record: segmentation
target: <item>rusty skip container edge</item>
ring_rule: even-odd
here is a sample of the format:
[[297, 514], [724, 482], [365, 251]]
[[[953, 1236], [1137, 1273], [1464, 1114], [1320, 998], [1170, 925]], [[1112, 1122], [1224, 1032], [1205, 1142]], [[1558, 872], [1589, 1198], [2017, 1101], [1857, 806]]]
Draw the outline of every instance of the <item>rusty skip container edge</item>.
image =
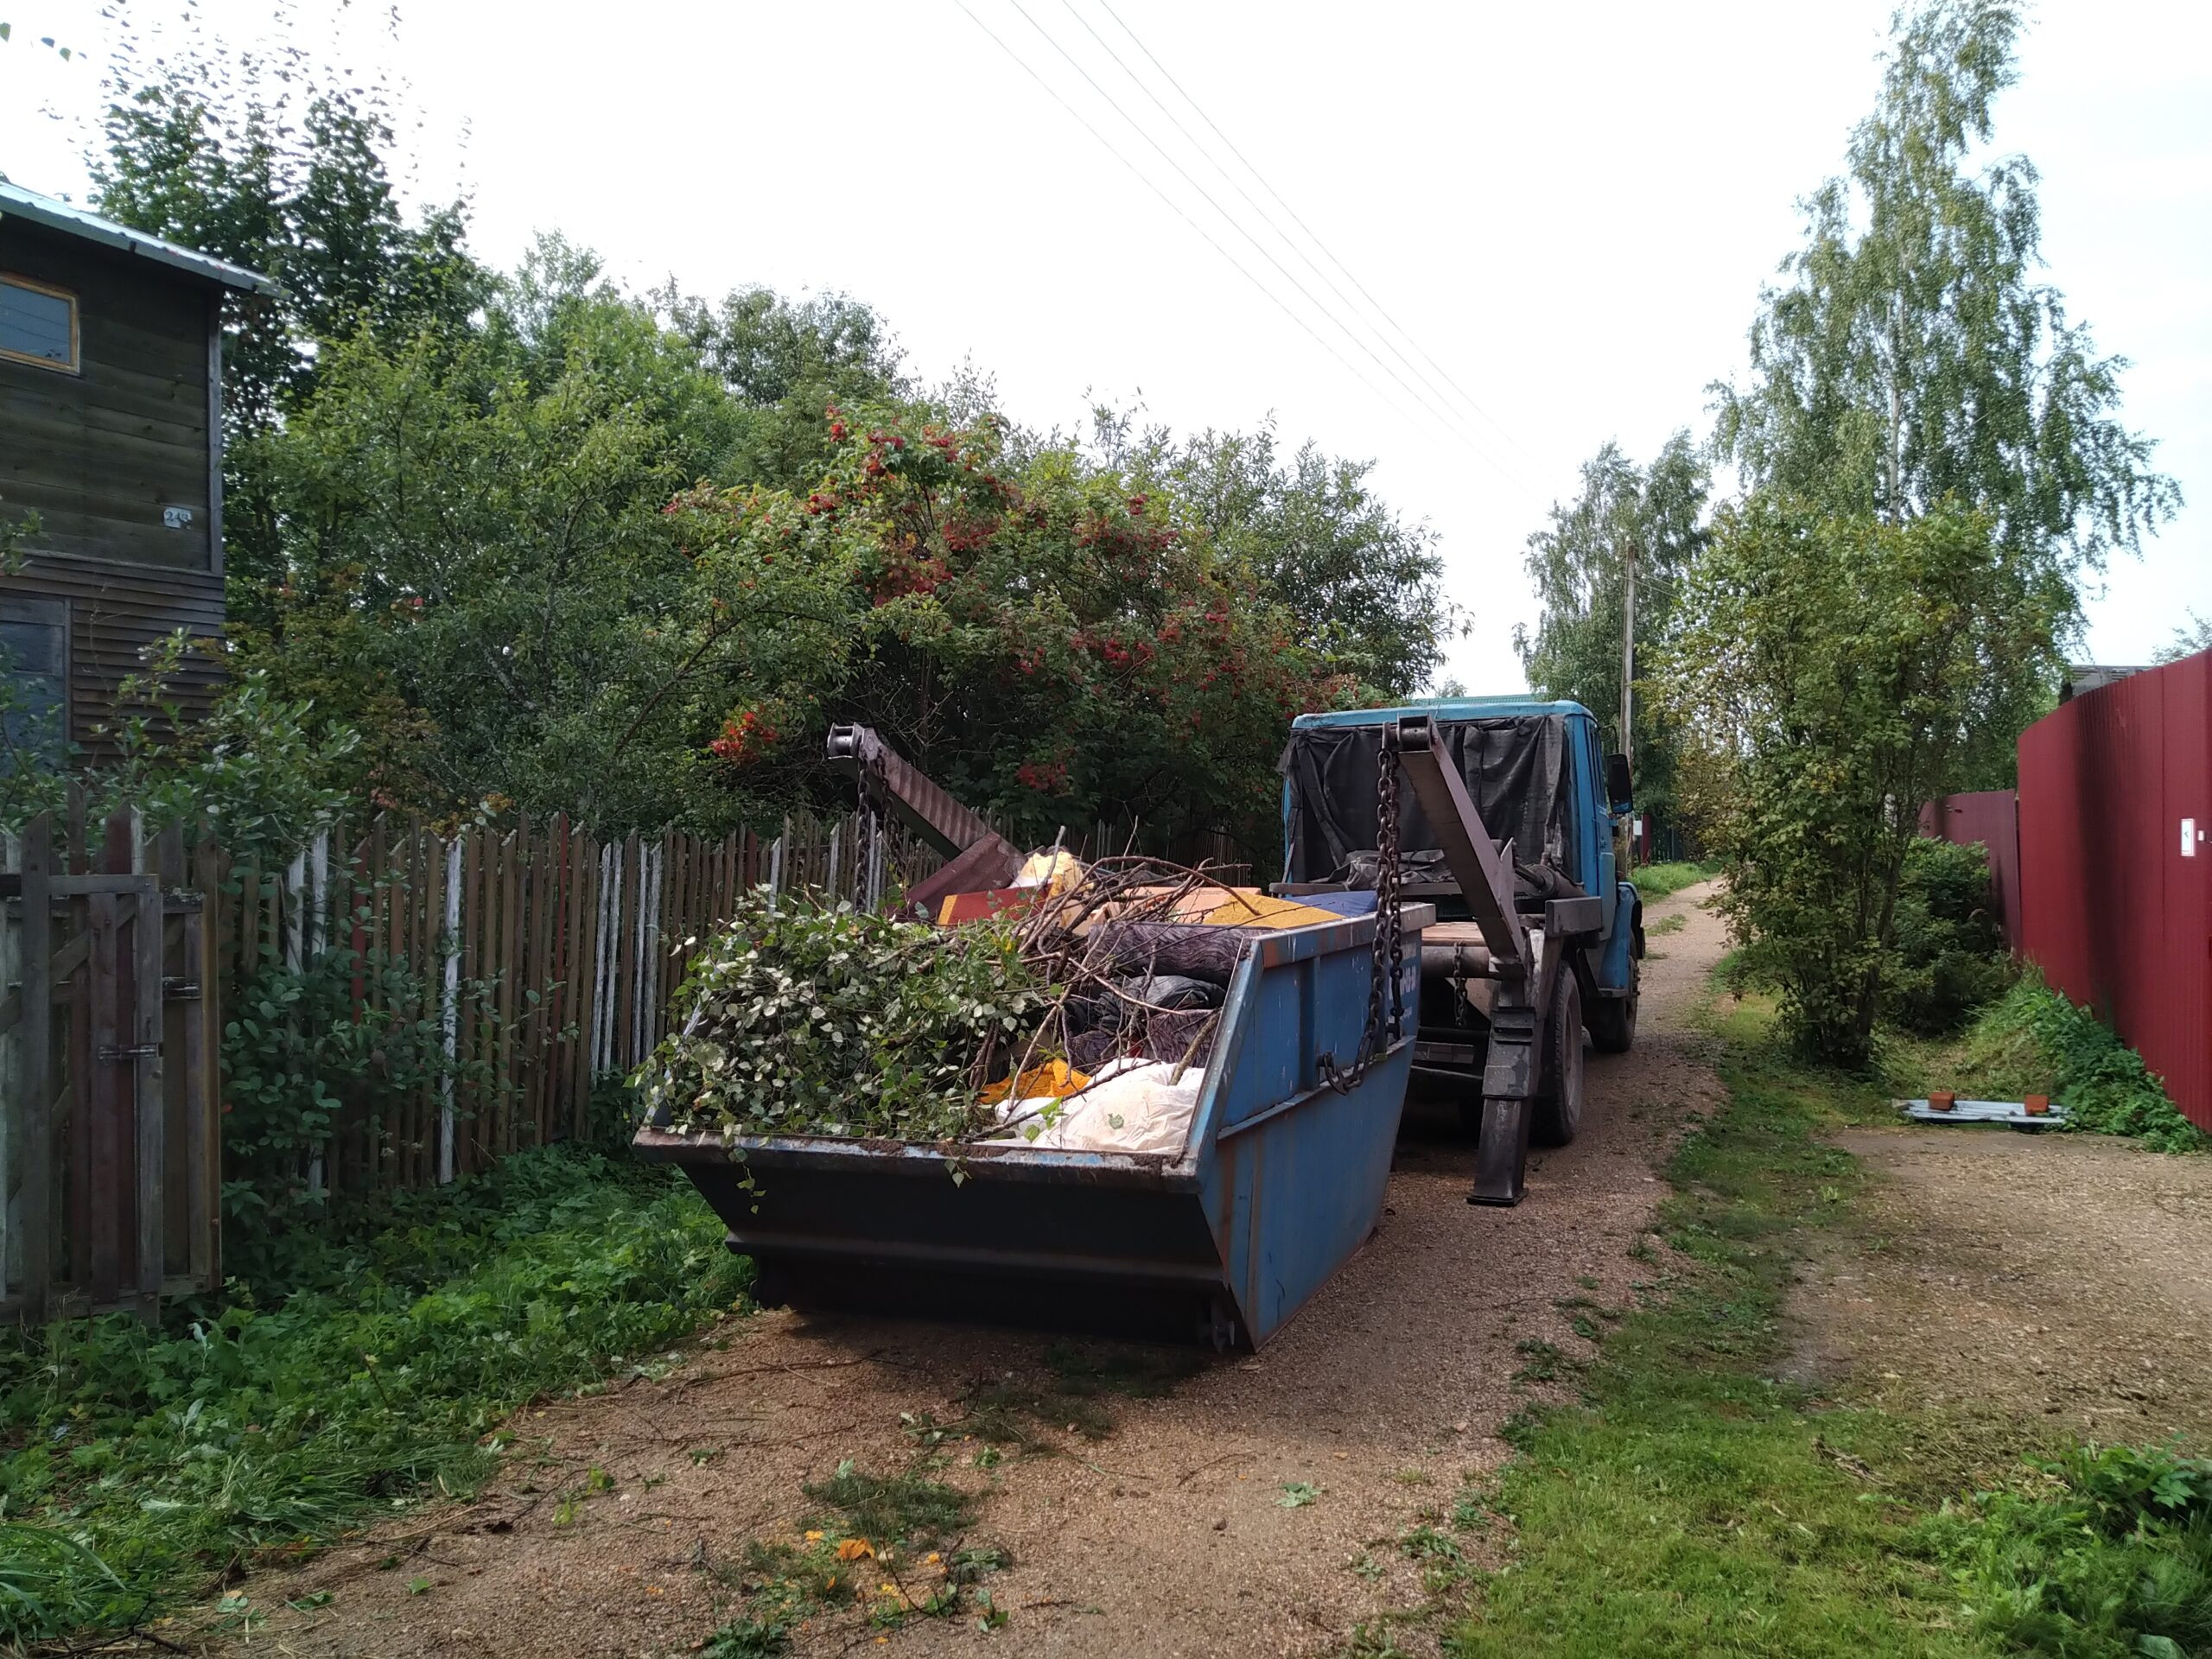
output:
[[1034, 1323], [1103, 1332], [1256, 1347], [1277, 1332], [1360, 1246], [1379, 1222], [1411, 1064], [1422, 928], [1434, 918], [1431, 906], [1404, 906], [1399, 976], [1408, 1018], [1404, 1033], [1342, 1093], [1324, 1078], [1323, 1057], [1349, 1068], [1366, 1027], [1376, 917], [1369, 915], [1255, 935], [1231, 976], [1189, 1137], [1179, 1155], [1076, 1152], [1030, 1147], [803, 1137], [739, 1140], [739, 1158], [715, 1135], [642, 1128], [633, 1141], [639, 1156], [680, 1166], [728, 1227], [728, 1248], [754, 1259], [760, 1301], [811, 1308], [864, 1307], [927, 1317]]

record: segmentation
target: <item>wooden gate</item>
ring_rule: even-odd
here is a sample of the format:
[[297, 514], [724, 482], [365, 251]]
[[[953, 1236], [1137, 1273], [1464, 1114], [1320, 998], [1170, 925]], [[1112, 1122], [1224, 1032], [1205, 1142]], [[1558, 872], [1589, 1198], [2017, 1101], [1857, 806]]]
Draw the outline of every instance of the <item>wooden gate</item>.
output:
[[110, 818], [98, 849], [88, 848], [80, 820], [58, 841], [51, 818], [33, 821], [0, 883], [6, 914], [0, 933], [0, 1316], [37, 1319], [128, 1307], [151, 1319], [163, 1298], [213, 1288], [219, 1277], [219, 1167], [212, 942], [201, 910], [215, 885], [213, 847], [188, 863], [180, 831], [144, 842], [135, 811]]

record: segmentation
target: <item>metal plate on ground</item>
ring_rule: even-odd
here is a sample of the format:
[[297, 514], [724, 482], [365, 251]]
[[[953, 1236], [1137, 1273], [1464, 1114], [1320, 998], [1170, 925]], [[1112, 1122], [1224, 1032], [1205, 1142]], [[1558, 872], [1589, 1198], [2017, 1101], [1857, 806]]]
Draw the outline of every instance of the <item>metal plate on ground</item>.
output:
[[2044, 1113], [2030, 1115], [2020, 1102], [1958, 1099], [1948, 1110], [1936, 1110], [1924, 1097], [1895, 1102], [1901, 1113], [1918, 1122], [1935, 1123], [2000, 1123], [2031, 1130], [2063, 1127], [2069, 1121], [2064, 1109], [2054, 1105]]

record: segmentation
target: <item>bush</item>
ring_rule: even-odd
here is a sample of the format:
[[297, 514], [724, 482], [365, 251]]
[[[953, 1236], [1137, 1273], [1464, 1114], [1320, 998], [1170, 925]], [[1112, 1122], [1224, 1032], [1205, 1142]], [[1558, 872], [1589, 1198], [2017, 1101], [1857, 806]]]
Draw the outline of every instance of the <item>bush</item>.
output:
[[2212, 1461], [2184, 1458], [2168, 1451], [2083, 1447], [2062, 1462], [2042, 1465], [2044, 1491], [1980, 1495], [1965, 1513], [1935, 1522], [1930, 1531], [1966, 1588], [1975, 1624], [2011, 1651], [2077, 1659], [2179, 1659], [2212, 1648]]
[[1961, 1083], [1992, 1097], [2010, 1098], [2028, 1092], [2048, 1092], [2067, 1109], [2075, 1128], [2136, 1138], [2156, 1151], [2203, 1151], [2212, 1141], [2182, 1115], [2140, 1056], [2088, 1010], [2072, 1004], [2030, 969], [2004, 997], [1988, 1007], [1969, 1033], [1960, 1060]]
[[1979, 844], [1963, 846], [1931, 839], [1918, 839], [1907, 849], [1897, 895], [1892, 957], [1884, 978], [1884, 1014], [1890, 1023], [1921, 1035], [1939, 1035], [1961, 1028], [1975, 1011], [2002, 994], [2013, 976], [1999, 920], [1985, 849]]

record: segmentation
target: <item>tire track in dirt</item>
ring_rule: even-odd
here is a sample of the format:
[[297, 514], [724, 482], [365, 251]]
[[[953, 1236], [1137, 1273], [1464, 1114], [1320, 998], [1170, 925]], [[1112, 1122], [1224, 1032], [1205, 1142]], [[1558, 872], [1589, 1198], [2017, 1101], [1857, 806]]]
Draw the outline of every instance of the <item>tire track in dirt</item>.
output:
[[[1587, 1353], [1560, 1300], [1624, 1306], [1642, 1269], [1630, 1256], [1665, 1190], [1656, 1174], [1689, 1111], [1712, 1109], [1720, 1092], [1692, 1020], [1726, 940], [1700, 887], [1649, 905], [1649, 918], [1683, 917], [1645, 963], [1641, 1033], [1633, 1053], [1591, 1058], [1583, 1131], [1573, 1147], [1533, 1154], [1526, 1202], [1510, 1211], [1467, 1205], [1473, 1160], [1451, 1110], [1411, 1106], [1380, 1232], [1262, 1353], [1210, 1362], [1164, 1397], [1113, 1401], [1113, 1433], [1094, 1443], [1055, 1425], [1044, 1434], [1061, 1455], [1014, 1456], [985, 1472], [962, 1458], [938, 1478], [986, 1495], [969, 1539], [1004, 1548], [1014, 1563], [989, 1583], [1010, 1624], [986, 1636], [973, 1618], [913, 1620], [887, 1633], [847, 1612], [796, 1632], [798, 1653], [893, 1652], [1201, 1656], [1328, 1653], [1360, 1619], [1421, 1600], [1415, 1570], [1391, 1545], [1427, 1511], [1448, 1511], [1464, 1477], [1493, 1470], [1510, 1453], [1496, 1433], [1532, 1392], [1512, 1380], [1524, 1339]], [[708, 1569], [739, 1561], [749, 1540], [791, 1534], [807, 1505], [799, 1485], [828, 1478], [842, 1459], [887, 1474], [914, 1457], [902, 1413], [954, 1420], [978, 1384], [1043, 1379], [1046, 1338], [957, 1324], [773, 1312], [729, 1321], [666, 1376], [524, 1410], [510, 1423], [519, 1440], [493, 1487], [477, 1503], [416, 1510], [291, 1573], [259, 1574], [245, 1586], [257, 1606], [276, 1610], [252, 1639], [264, 1650], [324, 1659], [423, 1655], [627, 1656], [686, 1653], [728, 1612]], [[1313, 1503], [1285, 1508], [1286, 1483], [1319, 1486]], [[324, 1592], [327, 1604], [296, 1611], [283, 1605]], [[591, 1495], [594, 1469], [613, 1484]]]

